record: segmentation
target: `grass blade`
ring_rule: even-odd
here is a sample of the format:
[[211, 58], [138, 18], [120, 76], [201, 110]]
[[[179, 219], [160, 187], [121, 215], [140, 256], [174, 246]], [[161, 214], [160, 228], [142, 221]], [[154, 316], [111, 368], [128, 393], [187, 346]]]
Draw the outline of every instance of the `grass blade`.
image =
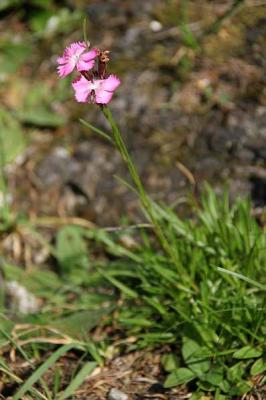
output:
[[97, 365], [97, 363], [95, 362], [87, 362], [81, 369], [74, 378], [64, 391], [58, 398], [58, 400], [63, 400], [68, 398], [72, 395], [73, 395], [75, 391], [93, 371]]
[[257, 282], [254, 280], [247, 277], [243, 275], [226, 269], [219, 267], [217, 267], [218, 272], [219, 271], [235, 277], [235, 278], [240, 279], [260, 289], [261, 290], [266, 291], [266, 286]]
[[13, 400], [17, 400], [21, 399], [24, 394], [28, 391], [32, 389], [32, 387], [42, 376], [46, 371], [48, 369], [63, 355], [69, 351], [71, 349], [77, 345], [76, 343], [72, 343], [63, 346], [58, 349], [39, 367], [26, 381], [16, 393], [13, 398]]
[[80, 118], [79, 121], [85, 126], [101, 136], [105, 139], [112, 143], [113, 143], [113, 141], [111, 137], [106, 133], [104, 132], [100, 129], [94, 126], [88, 122]]

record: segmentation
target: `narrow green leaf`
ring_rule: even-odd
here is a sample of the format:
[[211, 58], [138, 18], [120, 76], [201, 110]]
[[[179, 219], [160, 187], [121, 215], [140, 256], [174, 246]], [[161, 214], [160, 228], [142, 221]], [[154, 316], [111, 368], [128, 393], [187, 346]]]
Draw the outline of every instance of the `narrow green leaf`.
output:
[[63, 318], [58, 319], [49, 323], [50, 326], [54, 327], [65, 334], [67, 334], [72, 337], [79, 339], [87, 335], [89, 331], [95, 327], [99, 322], [101, 318], [109, 313], [111, 309], [103, 307], [92, 310], [76, 311], [67, 316]]
[[105, 139], [110, 142], [113, 143], [113, 141], [111, 137], [106, 133], [100, 129], [94, 126], [88, 122], [80, 118], [79, 121], [85, 126], [104, 138]]
[[59, 394], [58, 400], [63, 400], [68, 398], [73, 395], [75, 391], [93, 371], [97, 365], [97, 363], [93, 362], [87, 362], [78, 373], [60, 396]]
[[134, 317], [136, 318], [119, 318], [119, 321], [124, 325], [130, 326], [145, 327], [152, 327], [154, 324], [154, 322], [144, 318]]
[[77, 275], [77, 269], [85, 269], [88, 267], [89, 263], [87, 246], [83, 238], [83, 232], [76, 226], [66, 226], [61, 228], [57, 235], [56, 242], [56, 257], [61, 268], [63, 273], [75, 271], [75, 275]]
[[223, 273], [233, 276], [238, 279], [245, 281], [251, 285], [256, 287], [260, 289], [261, 290], [266, 291], [266, 285], [264, 285], [243, 275], [226, 269], [219, 267], [217, 267], [217, 270]]
[[50, 367], [54, 365], [57, 360], [63, 355], [73, 348], [77, 346], [77, 344], [73, 343], [62, 346], [58, 349], [39, 367], [26, 381], [15, 394], [13, 397], [13, 400], [20, 400], [25, 393], [31, 389], [32, 389], [32, 387], [42, 376]]
[[115, 286], [123, 293], [128, 297], [133, 298], [138, 298], [138, 296], [137, 292], [133, 291], [133, 290], [122, 283], [115, 278], [108, 275], [105, 275], [106, 279], [108, 280]]

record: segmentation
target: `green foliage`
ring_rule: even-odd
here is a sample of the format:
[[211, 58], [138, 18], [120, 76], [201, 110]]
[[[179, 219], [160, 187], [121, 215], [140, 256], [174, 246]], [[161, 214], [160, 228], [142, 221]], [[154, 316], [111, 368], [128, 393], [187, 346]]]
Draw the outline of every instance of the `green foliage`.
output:
[[18, 400], [21, 399], [24, 394], [31, 389], [33, 384], [39, 380], [46, 371], [49, 368], [63, 355], [70, 350], [75, 347], [77, 346], [73, 343], [74, 344], [67, 344], [63, 346], [62, 346], [58, 349], [35, 371], [33, 373], [24, 383], [20, 388], [15, 394], [13, 398], [14, 400]]
[[0, 42], [0, 48], [1, 52], [0, 57], [0, 68], [1, 74], [7, 74], [16, 73], [20, 66], [29, 58], [32, 53], [33, 49], [31, 43], [14, 43], [10, 40], [4, 40]]
[[[238, 201], [231, 207], [226, 193], [221, 200], [208, 187], [202, 199], [202, 209], [195, 208], [195, 220], [181, 221], [172, 210], [153, 204], [154, 212], [174, 255], [172, 260], [162, 252], [153, 252], [153, 246], [144, 232], [145, 244], [139, 253], [141, 261], [137, 263], [131, 262], [127, 269], [130, 273], [126, 274], [123, 263], [113, 262], [104, 275], [110, 282], [115, 273], [116, 277], [114, 284], [118, 289], [121, 284], [121, 294], [129, 302], [120, 309], [119, 321], [130, 333], [139, 336], [139, 347], [152, 346], [166, 342], [170, 344], [183, 342], [181, 349], [183, 364], [174, 366], [172, 361], [164, 357], [163, 362], [166, 371], [170, 373], [165, 382], [166, 388], [195, 380], [200, 390], [215, 391], [231, 395], [241, 395], [253, 386], [248, 379], [251, 365], [253, 365], [251, 373], [263, 370], [262, 353], [263, 338], [265, 334], [263, 323], [265, 312], [263, 300], [266, 257], [265, 248], [266, 240], [265, 233], [251, 216], [250, 204], [246, 201]], [[130, 289], [135, 291], [132, 297]], [[128, 290], [122, 289], [125, 284]]]
[[[43, 325], [47, 324], [61, 332], [75, 338], [87, 337], [89, 331], [97, 325], [103, 316], [110, 312], [110, 307], [102, 307], [101, 304], [113, 298], [110, 296], [91, 293], [91, 294], [86, 293], [91, 285], [93, 287], [97, 278], [91, 274], [90, 277], [90, 282], [87, 282], [85, 291], [76, 287], [73, 282], [70, 284], [63, 281], [54, 273], [46, 269], [40, 270], [32, 267], [31, 271], [25, 271], [21, 268], [5, 262], [1, 265], [7, 281], [16, 281], [34, 295], [38, 298], [42, 298], [49, 305], [37, 314], [29, 316], [18, 316], [22, 322], [29, 322]], [[13, 324], [9, 319], [0, 318], [1, 327], [8, 331], [12, 330]], [[73, 297], [74, 294], [78, 297], [69, 311], [66, 306], [70, 293]], [[80, 275], [79, 271], [75, 271], [75, 275]], [[0, 346], [1, 344], [1, 332], [0, 334]], [[57, 308], [62, 310], [60, 313]], [[5, 343], [5, 336], [3, 340]]]
[[262, 355], [262, 351], [251, 347], [252, 346], [245, 346], [233, 353], [233, 358], [242, 359], [247, 359], [260, 357]]
[[[170, 373], [165, 381], [165, 387], [167, 388], [186, 383], [188, 383], [193, 380], [197, 380], [198, 388], [211, 391], [222, 391], [231, 395], [240, 395], [250, 390], [252, 386], [249, 381], [244, 379], [244, 375], [246, 374], [248, 365], [243, 362], [238, 362], [229, 368], [222, 359], [214, 359], [210, 351], [192, 340], [185, 337], [183, 340], [183, 345], [181, 350], [184, 362], [187, 367], [171, 368]], [[233, 357], [238, 358], [251, 358], [258, 357], [262, 354], [247, 346], [233, 354]], [[262, 357], [253, 364], [253, 375], [261, 373], [264, 369]], [[234, 356], [237, 352], [237, 357]]]
[[3, 153], [3, 164], [9, 163], [15, 160], [15, 158], [19, 155], [24, 151], [26, 147], [26, 143], [25, 138], [19, 124], [5, 108], [1, 106], [0, 111], [0, 139], [2, 144], [2, 148], [1, 153]]
[[170, 372], [171, 372], [176, 369], [177, 369], [180, 363], [180, 362], [176, 355], [172, 353], [165, 353], [161, 358], [161, 363], [165, 371]]
[[66, 8], [60, 8], [55, 11], [55, 7], [52, 7], [44, 9], [37, 9], [32, 13], [30, 18], [29, 23], [31, 30], [35, 33], [37, 37], [50, 37], [56, 34], [72, 32], [81, 22], [83, 17], [83, 13], [78, 10], [72, 11]]
[[183, 340], [183, 345], [181, 350], [183, 358], [185, 362], [194, 373], [198, 376], [202, 376], [205, 372], [209, 371], [211, 365], [209, 360], [210, 354], [208, 348], [200, 346], [197, 342], [191, 339], [184, 337]]
[[77, 227], [73, 226], [66, 226], [59, 231], [57, 235], [56, 242], [55, 255], [63, 274], [67, 272], [73, 274], [73, 278], [78, 275], [77, 272], [78, 269], [84, 269], [88, 268], [89, 263], [87, 246], [84, 239], [82, 230]]
[[74, 338], [88, 337], [88, 333], [99, 324], [101, 318], [107, 314], [110, 309], [106, 308], [100, 308], [98, 304], [97, 310], [92, 309], [81, 311], [76, 311], [67, 316], [57, 319], [53, 321], [50, 321], [50, 325], [55, 328], [64, 333]]
[[264, 373], [266, 370], [266, 362], [264, 358], [259, 358], [259, 359], [255, 361], [251, 368], [250, 372], [252, 376], [255, 376]]
[[164, 385], [166, 389], [167, 388], [170, 388], [175, 386], [184, 384], [188, 383], [196, 377], [196, 375], [194, 372], [187, 368], [180, 368], [170, 373], [167, 378]]
[[[55, 128], [62, 125], [66, 122], [66, 118], [54, 113], [51, 109], [51, 101], [53, 101], [56, 96], [48, 85], [49, 84], [38, 83], [33, 84], [35, 85], [30, 86], [29, 91], [23, 102], [23, 106], [16, 111], [16, 116], [21, 122], [41, 127], [50, 127]], [[63, 86], [63, 93], [66, 93]]]
[[[60, 33], [67, 33], [72, 31], [82, 21], [83, 13], [77, 9], [73, 11], [67, 8], [64, 3], [58, 5], [55, 0], [1, 0], [0, 11], [19, 11], [21, 15], [23, 15], [26, 20], [28, 20], [29, 26], [33, 33], [38, 37], [49, 36]], [[30, 6], [30, 8], [26, 9], [25, 5]]]
[[60, 396], [59, 394], [58, 400], [63, 400], [68, 398], [74, 394], [74, 393], [83, 382], [93, 371], [97, 365], [95, 362], [88, 362], [83, 365], [83, 366], [68, 386]]
[[[42, 298], [43, 306], [40, 311], [32, 315], [11, 314], [9, 309], [4, 308], [5, 300], [0, 307], [0, 346], [1, 350], [10, 346], [17, 350], [31, 367], [31, 357], [42, 360], [38, 364], [38, 368], [32, 365], [32, 372], [23, 380], [15, 374], [13, 368], [0, 358], [0, 371], [4, 377], [17, 385], [18, 391], [13, 395], [14, 399], [21, 399], [28, 391], [32, 398], [50, 400], [57, 397], [61, 399], [71, 396], [93, 370], [97, 364], [102, 364], [102, 358], [97, 347], [89, 337], [89, 332], [99, 324], [102, 318], [110, 313], [111, 309], [106, 303], [111, 296], [89, 293], [90, 286], [94, 288], [94, 283], [98, 280], [99, 287], [104, 287], [104, 280], [100, 286], [99, 282], [99, 276], [96, 272], [96, 277], [91, 274], [84, 290], [72, 283], [67, 283], [54, 273], [46, 269], [40, 270], [36, 268], [26, 271], [21, 268], [8, 263], [3, 259], [1, 263], [1, 269], [3, 270], [6, 282], [15, 280], [37, 298]], [[45, 381], [43, 376], [49, 369], [54, 368], [59, 358], [66, 355], [69, 351], [81, 354], [80, 359], [77, 363], [77, 367], [67, 387], [62, 385], [60, 369], [55, 371], [54, 380], [53, 396]], [[50, 339], [56, 343], [64, 337], [66, 344], [57, 348], [50, 344]], [[20, 330], [18, 334], [12, 335], [16, 326], [16, 322], [20, 323]], [[21, 347], [19, 341], [29, 341], [29, 345]], [[70, 308], [68, 303], [70, 294], [73, 300]], [[41, 337], [40, 344], [37, 340]]]

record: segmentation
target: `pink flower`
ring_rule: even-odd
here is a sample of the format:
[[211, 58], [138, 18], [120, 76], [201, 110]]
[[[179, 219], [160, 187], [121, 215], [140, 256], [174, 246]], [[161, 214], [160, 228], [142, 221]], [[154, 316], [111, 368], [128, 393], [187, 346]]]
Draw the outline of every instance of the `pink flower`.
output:
[[85, 42], [75, 42], [65, 49], [63, 56], [58, 58], [57, 61], [59, 65], [57, 69], [60, 77], [63, 78], [70, 74], [76, 66], [78, 71], [87, 71], [93, 68], [94, 64], [94, 60], [98, 55], [98, 50], [94, 49], [85, 53], [86, 47], [87, 49]]
[[75, 97], [78, 102], [88, 102], [100, 104], [108, 104], [112, 98], [113, 94], [115, 90], [121, 83], [119, 79], [115, 75], [111, 75], [105, 79], [94, 79], [91, 81], [88, 80], [83, 76], [78, 77], [72, 84], [75, 91]]

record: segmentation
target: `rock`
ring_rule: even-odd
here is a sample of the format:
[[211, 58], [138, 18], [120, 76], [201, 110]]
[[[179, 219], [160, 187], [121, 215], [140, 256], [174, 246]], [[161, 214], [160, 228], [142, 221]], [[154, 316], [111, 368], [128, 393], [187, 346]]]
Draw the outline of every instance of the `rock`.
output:
[[108, 400], [128, 400], [128, 395], [123, 392], [117, 389], [113, 388], [109, 391], [108, 396]]
[[43, 187], [47, 187], [52, 186], [56, 184], [61, 185], [69, 180], [69, 177], [74, 174], [79, 174], [79, 165], [70, 155], [67, 150], [62, 147], [57, 147], [40, 162], [37, 168], [36, 173], [40, 183]]
[[158, 32], [162, 30], [163, 26], [162, 25], [159, 21], [155, 20], [152, 20], [149, 25], [150, 29], [154, 32]]
[[39, 304], [37, 298], [24, 287], [15, 281], [10, 281], [6, 283], [6, 292], [8, 300], [8, 308], [15, 312], [17, 312], [26, 315], [36, 313], [39, 309]]

